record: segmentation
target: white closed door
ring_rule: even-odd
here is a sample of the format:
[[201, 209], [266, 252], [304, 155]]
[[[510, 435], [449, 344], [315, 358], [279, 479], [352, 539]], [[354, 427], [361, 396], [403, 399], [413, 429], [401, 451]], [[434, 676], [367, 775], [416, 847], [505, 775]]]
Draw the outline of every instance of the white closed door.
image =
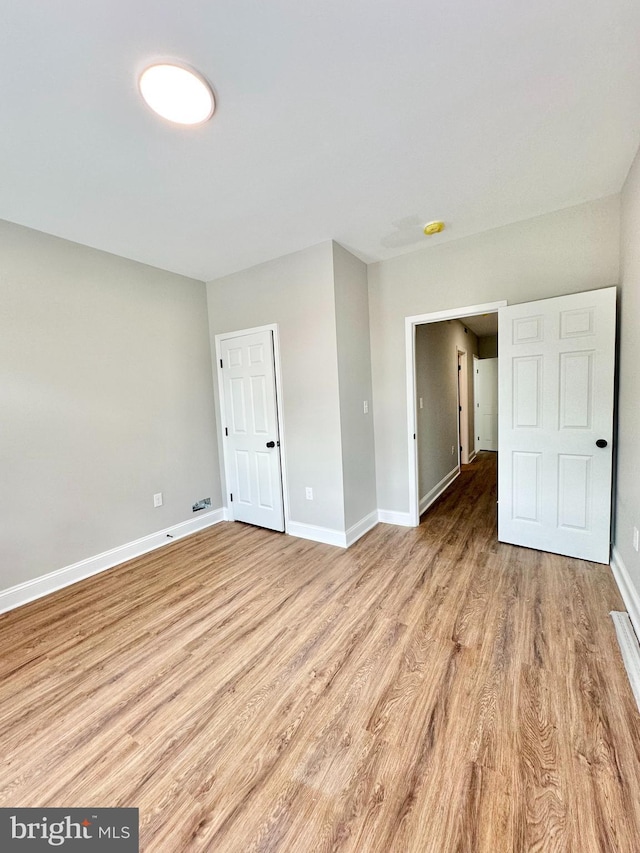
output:
[[225, 469], [227, 474], [230, 512], [233, 519], [279, 531], [284, 531], [284, 519], [279, 432], [278, 424], [273, 339], [273, 331], [266, 330], [248, 334], [223, 338], [220, 343], [221, 367], [224, 398], [224, 429]]
[[614, 373], [615, 361], [616, 291], [615, 287], [501, 308], [499, 312], [499, 422], [498, 537], [500, 541], [603, 563], [609, 563], [610, 539]]
[[476, 403], [475, 418], [476, 440], [476, 451], [483, 450], [498, 451], [498, 358], [488, 358], [475, 361], [476, 371]]

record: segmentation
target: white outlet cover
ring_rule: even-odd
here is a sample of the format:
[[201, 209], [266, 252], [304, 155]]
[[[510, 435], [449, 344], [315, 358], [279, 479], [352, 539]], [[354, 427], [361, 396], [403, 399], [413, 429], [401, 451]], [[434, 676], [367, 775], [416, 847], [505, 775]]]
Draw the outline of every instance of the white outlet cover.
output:
[[158, 493], [153, 496], [154, 507], [158, 507], [162, 506], [163, 502], [163, 498], [162, 493]]

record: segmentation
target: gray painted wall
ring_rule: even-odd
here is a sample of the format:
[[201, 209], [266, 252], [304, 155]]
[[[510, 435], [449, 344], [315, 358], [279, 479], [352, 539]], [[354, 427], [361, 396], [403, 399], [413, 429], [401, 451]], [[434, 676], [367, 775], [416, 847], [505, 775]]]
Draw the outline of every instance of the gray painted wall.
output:
[[[333, 251], [340, 413], [344, 494], [345, 528], [349, 528], [377, 509], [375, 471], [375, 449], [374, 440], [367, 270], [366, 265], [334, 241]], [[365, 415], [363, 402], [368, 400], [369, 412]]]
[[374, 414], [378, 505], [380, 509], [404, 512], [409, 510], [406, 409], [405, 342], [404, 317], [502, 300], [516, 303], [617, 284], [619, 279], [619, 196], [613, 196], [379, 263], [369, 266], [373, 391], [376, 404]]
[[[477, 338], [470, 330], [465, 334], [463, 324], [456, 320], [419, 325], [416, 329], [416, 397], [419, 491], [419, 499], [423, 498], [447, 475], [458, 466], [458, 400], [457, 377], [457, 347], [467, 352], [469, 403], [469, 429], [470, 449], [473, 453], [473, 355], [477, 353]], [[423, 401], [423, 409], [418, 405], [421, 397]]]
[[478, 338], [478, 354], [481, 359], [498, 357], [498, 338], [497, 334], [492, 336], [485, 336]]
[[622, 284], [620, 298], [620, 345], [615, 529], [614, 542], [640, 596], [640, 556], [632, 546], [633, 526], [640, 528], [640, 296], [640, 152], [634, 162], [622, 193]]
[[[612, 197], [373, 265], [368, 270], [373, 394], [369, 393], [363, 266], [331, 241], [206, 285], [197, 282], [11, 224], [0, 222], [0, 393], [2, 412], [0, 423], [0, 585], [3, 589], [188, 519], [194, 499], [210, 496], [215, 508], [221, 501], [207, 313], [212, 334], [276, 322], [280, 325], [286, 446], [292, 520], [342, 531], [374, 508], [371, 417], [360, 417], [362, 399], [370, 399], [375, 424], [378, 507], [391, 510], [408, 511], [404, 316], [504, 299], [513, 303], [616, 284], [619, 274], [619, 197]], [[624, 209], [618, 484], [616, 543], [640, 590], [640, 564], [631, 544], [631, 529], [638, 521], [637, 471], [640, 254], [640, 166], [637, 161], [624, 188]], [[166, 505], [154, 510], [151, 498], [155, 491], [163, 491]], [[306, 485], [314, 487], [315, 501], [304, 500]]]
[[[0, 588], [7, 588], [194, 517], [190, 507], [195, 500], [210, 496], [214, 508], [221, 504], [204, 284], [6, 222], [0, 224]], [[162, 491], [165, 505], [154, 509], [152, 495]]]
[[[291, 520], [344, 532], [344, 508], [332, 241], [327, 241], [310, 248], [208, 283], [207, 288], [209, 319], [212, 347], [215, 335], [275, 323], [279, 326], [282, 373], [282, 399], [284, 414], [283, 452], [286, 464]], [[305, 489], [308, 485], [314, 489], [314, 501], [305, 500]], [[215, 373], [217, 406], [217, 377]]]

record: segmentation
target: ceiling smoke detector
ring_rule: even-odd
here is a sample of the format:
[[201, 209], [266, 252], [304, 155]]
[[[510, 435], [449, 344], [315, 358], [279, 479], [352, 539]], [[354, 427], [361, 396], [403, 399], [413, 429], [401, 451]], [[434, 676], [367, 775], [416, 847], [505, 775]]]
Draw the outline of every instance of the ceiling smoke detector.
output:
[[442, 232], [444, 230], [445, 226], [444, 222], [440, 221], [433, 221], [426, 224], [423, 230], [426, 235], [431, 235]]

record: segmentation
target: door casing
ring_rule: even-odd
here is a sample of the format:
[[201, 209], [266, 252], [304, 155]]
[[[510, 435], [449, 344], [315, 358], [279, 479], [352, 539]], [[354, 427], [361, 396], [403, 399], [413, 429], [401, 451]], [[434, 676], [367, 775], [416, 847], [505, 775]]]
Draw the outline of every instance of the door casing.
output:
[[469, 394], [467, 360], [467, 351], [456, 345], [456, 358], [458, 401], [458, 457], [459, 465], [468, 464], [471, 457], [469, 419]]
[[506, 299], [496, 302], [488, 303], [405, 317], [405, 351], [406, 373], [407, 414], [408, 465], [409, 483], [409, 509], [407, 526], [417, 527], [420, 521], [418, 487], [417, 426], [416, 393], [415, 335], [416, 326], [428, 323], [433, 323], [496, 312], [507, 305]]

